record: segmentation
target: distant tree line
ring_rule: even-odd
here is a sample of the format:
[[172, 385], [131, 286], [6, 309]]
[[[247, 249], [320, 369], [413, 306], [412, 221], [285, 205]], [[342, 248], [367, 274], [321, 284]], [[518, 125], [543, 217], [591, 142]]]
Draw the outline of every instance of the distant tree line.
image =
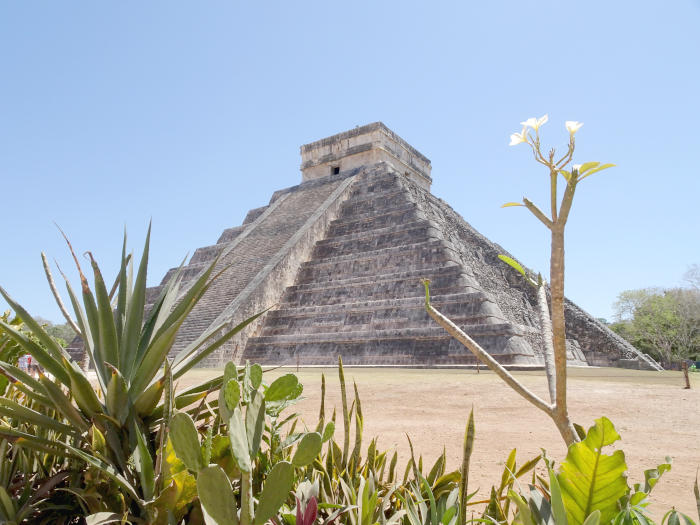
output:
[[76, 335], [75, 331], [66, 323], [62, 324], [55, 324], [52, 322], [38, 316], [34, 316], [35, 320], [43, 325], [47, 333], [62, 346], [65, 348], [73, 340]]
[[700, 361], [700, 265], [695, 264], [683, 275], [686, 286], [666, 289], [658, 288], [650, 288], [622, 291], [613, 306], [615, 313], [615, 321], [609, 327], [640, 350], [653, 356], [665, 366], [673, 365], [684, 360]]

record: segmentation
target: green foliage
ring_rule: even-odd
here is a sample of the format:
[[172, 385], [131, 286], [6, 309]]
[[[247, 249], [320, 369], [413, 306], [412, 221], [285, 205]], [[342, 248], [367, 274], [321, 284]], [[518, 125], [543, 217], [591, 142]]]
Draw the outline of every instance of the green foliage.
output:
[[[292, 374], [282, 375], [268, 386], [263, 383], [263, 371], [259, 365], [247, 363], [238, 374], [234, 365], [228, 365], [225, 370], [226, 383], [222, 390], [224, 402], [220, 404], [218, 418], [227, 429], [228, 444], [235, 468], [229, 474], [218, 464], [205, 464], [206, 451], [203, 451], [193, 419], [187, 413], [178, 413], [172, 418], [169, 436], [177, 456], [196, 477], [197, 491], [202, 506], [212, 523], [220, 525], [261, 525], [277, 515], [289, 496], [297, 476], [319, 456], [322, 448], [322, 435], [316, 432], [292, 434], [282, 439], [277, 421], [282, 409], [293, 403], [300, 395], [298, 379]], [[239, 490], [240, 507], [234, 491], [234, 486]], [[264, 452], [261, 447], [263, 441], [270, 446]]]
[[[67, 280], [66, 284], [86, 353], [98, 376], [96, 390], [83, 369], [47, 331], [45, 326], [34, 318], [1, 287], [0, 293], [23, 321], [25, 327], [23, 331], [4, 318], [0, 320], [0, 328], [25, 353], [30, 354], [47, 373], [35, 380], [6, 360], [0, 361], [0, 368], [12, 381], [10, 395], [15, 401], [3, 401], [2, 410], [11, 415], [13, 425], [0, 425], [0, 437], [10, 443], [11, 450], [31, 450], [44, 465], [49, 461], [56, 473], [69, 471], [73, 473], [71, 490], [90, 513], [108, 512], [156, 523], [167, 519], [168, 499], [177, 488], [177, 481], [163, 476], [165, 437], [175, 407], [197, 418], [200, 404], [208, 392], [221, 386], [221, 376], [175, 395], [171, 384], [253, 320], [256, 316], [231, 329], [219, 326], [181, 351], [170, 364], [167, 358], [181, 324], [211, 284], [216, 261], [200, 275], [186, 291], [181, 292], [179, 271], [166, 285], [147, 316], [144, 312], [150, 229], [138, 269], [135, 273], [131, 255], [126, 255], [126, 237], [123, 244], [120, 270], [114, 285], [109, 292], [95, 259], [90, 256], [93, 278], [92, 289], [79, 265], [82, 302]], [[178, 417], [176, 428], [184, 421]]]
[[[34, 520], [61, 524], [81, 515], [89, 523], [213, 524], [262, 525], [271, 521], [279, 525], [331, 525], [466, 525], [469, 505], [487, 505], [481, 521], [555, 525], [648, 524], [646, 509], [650, 494], [660, 477], [671, 468], [668, 462], [645, 472], [644, 482], [627, 487], [623, 452], [606, 455], [602, 449], [619, 439], [611, 423], [603, 417], [570, 450], [558, 473], [548, 461], [549, 481], [534, 474], [541, 456], [518, 466], [514, 449], [506, 460], [501, 480], [492, 487], [489, 499], [478, 503], [468, 491], [470, 465], [475, 443], [474, 415], [472, 411], [466, 425], [461, 468], [447, 473], [445, 452], [431, 465], [413, 454], [405, 467], [398, 465], [397, 452], [378, 450], [376, 438], [364, 444], [362, 400], [356, 383], [349, 393], [341, 359], [338, 370], [342, 401], [343, 435], [337, 436], [336, 413], [326, 419], [326, 382], [323, 376], [319, 419], [314, 431], [298, 431], [298, 414], [284, 412], [298, 401], [303, 390], [295, 374], [284, 374], [267, 385], [260, 365], [227, 366], [219, 377], [177, 393], [173, 382], [251, 320], [224, 333], [223, 339], [206, 336], [181, 352], [171, 363], [167, 358], [179, 325], [212, 281], [213, 265], [183, 294], [177, 276], [169, 283], [146, 318], [140, 317], [144, 302], [147, 249], [134, 279], [130, 256], [125, 255], [111, 296], [93, 260], [94, 294], [81, 271], [82, 302], [66, 283], [88, 354], [96, 369], [97, 387], [36, 319], [32, 319], [4, 290], [0, 291], [26, 325], [5, 316], [0, 322], [7, 343], [33, 356], [48, 373], [36, 379], [7, 360], [0, 361], [0, 370], [12, 380], [0, 402], [0, 521], [11, 523]], [[664, 519], [670, 524], [692, 523], [688, 517], [671, 510]]]
[[[18, 331], [22, 331], [23, 325], [22, 320], [17, 316], [10, 320], [10, 311], [5, 311], [0, 318], [0, 352], [0, 361], [6, 362], [12, 365], [16, 365], [19, 358], [24, 352], [22, 348], [7, 332], [3, 326], [7, 325]], [[0, 376], [0, 395], [5, 393], [9, 382], [8, 377], [4, 374]]]
[[570, 446], [566, 459], [562, 465], [557, 480], [561, 488], [561, 493], [567, 512], [568, 524], [573, 525], [581, 525], [593, 511], [597, 510], [601, 512], [600, 520], [606, 523], [615, 516], [617, 509], [617, 501], [627, 493], [628, 489], [624, 473], [627, 469], [623, 452], [618, 450], [609, 455], [603, 454], [603, 448], [612, 444], [620, 438], [613, 425], [606, 417], [597, 420], [589, 430], [585, 439]]
[[[512, 487], [508, 492], [508, 499], [516, 505], [512, 522], [527, 525], [596, 525], [600, 523], [619, 525], [654, 525], [646, 509], [649, 503], [649, 496], [663, 474], [671, 469], [670, 460], [644, 472], [644, 482], [628, 486], [623, 452], [619, 450], [609, 455], [604, 453], [602, 449], [615, 443], [620, 437], [610, 421], [604, 417], [595, 421], [595, 425], [590, 428], [581, 442], [570, 445], [566, 459], [556, 474], [551, 462], [545, 458], [549, 474], [549, 482], [537, 476], [526, 490], [515, 491]], [[665, 521], [695, 525], [689, 517], [673, 510], [666, 514]]]
[[700, 290], [693, 288], [678, 288], [665, 290], [651, 289], [630, 290], [620, 293], [614, 307], [618, 321], [611, 325], [612, 329], [635, 346], [667, 364], [681, 360], [700, 356]]
[[68, 323], [56, 324], [50, 321], [37, 316], [34, 316], [35, 320], [40, 324], [51, 337], [64, 347], [65, 347], [78, 335]]

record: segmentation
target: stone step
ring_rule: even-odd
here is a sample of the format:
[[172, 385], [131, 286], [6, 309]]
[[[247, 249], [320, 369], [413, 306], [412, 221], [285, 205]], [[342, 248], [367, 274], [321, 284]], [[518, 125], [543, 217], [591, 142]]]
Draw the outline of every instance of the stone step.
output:
[[449, 261], [445, 264], [437, 267], [419, 268], [406, 271], [388, 271], [382, 272], [376, 275], [344, 278], [338, 275], [328, 280], [323, 281], [317, 280], [307, 283], [301, 283], [288, 287], [287, 290], [295, 291], [300, 290], [311, 290], [332, 287], [351, 286], [356, 284], [375, 283], [383, 281], [408, 280], [413, 280], [421, 285], [424, 279], [434, 280], [436, 281], [449, 278], [460, 279], [463, 271], [456, 263]]
[[[382, 278], [378, 276], [374, 280], [370, 277], [345, 279], [343, 283], [339, 284], [333, 281], [317, 282], [302, 288], [295, 286], [287, 288], [281, 300], [282, 305], [324, 305], [350, 302], [354, 300], [376, 300], [388, 297], [395, 299], [410, 297], [424, 297], [424, 286], [421, 279], [416, 275], [409, 275], [405, 277], [389, 278]], [[461, 274], [458, 269], [442, 275], [434, 273], [430, 287], [432, 292], [436, 294], [456, 293], [465, 290], [467, 282], [460, 278]]]
[[[464, 347], [453, 353], [452, 342], [442, 341], [411, 341], [409, 344], [401, 343], [401, 348], [391, 347], [370, 347], [363, 343], [348, 343], [324, 345], [315, 345], [303, 344], [295, 346], [268, 348], [264, 346], [254, 347], [246, 347], [243, 358], [264, 365], [282, 365], [293, 366], [298, 363], [304, 366], [336, 366], [340, 356], [345, 366], [375, 366], [400, 367], [454, 365], [477, 365], [477, 359]], [[495, 357], [502, 365], [541, 365], [541, 360], [535, 357], [503, 354]], [[209, 366], [223, 366], [223, 363], [216, 363]], [[486, 365], [480, 364], [484, 370]]]
[[[296, 315], [293, 310], [285, 310], [292, 313], [288, 317], [277, 316], [273, 319], [268, 318], [261, 336], [268, 336], [294, 334], [299, 336], [303, 335], [329, 332], [380, 331], [395, 329], [419, 328], [434, 325], [434, 321], [430, 317], [423, 306], [417, 306], [412, 308], [390, 308], [375, 310], [353, 311], [343, 310], [323, 315], [312, 314], [303, 316]], [[442, 309], [442, 313], [449, 316], [450, 320], [459, 326], [465, 326], [504, 323], [503, 319], [480, 314], [462, 313], [456, 304], [456, 308]]]
[[328, 237], [332, 237], [381, 228], [392, 225], [416, 220], [419, 216], [417, 212], [416, 204], [412, 202], [406, 202], [389, 209], [378, 211], [376, 210], [368, 212], [365, 216], [354, 216], [350, 218], [341, 217], [335, 220], [329, 228]]
[[[302, 337], [286, 336], [256, 337], [249, 339], [244, 354], [244, 359], [265, 364], [293, 364], [298, 361], [305, 364], [337, 364], [337, 356], [341, 355], [345, 364], [407, 364], [411, 363], [438, 364], [476, 363], [471, 352], [439, 327], [426, 329], [394, 330], [316, 334], [309, 334]], [[469, 335], [478, 343], [489, 348], [492, 355], [503, 364], [534, 364], [538, 360], [513, 325], [486, 325], [485, 329], [479, 325], [467, 327]]]
[[[324, 184], [311, 184], [280, 195], [270, 206], [265, 206], [249, 212], [246, 221], [253, 228], [246, 228], [246, 237], [237, 237], [235, 246], [228, 244], [217, 264], [215, 271], [224, 270], [213, 283], [182, 325], [172, 350], [176, 352], [198, 337], [214, 322], [219, 322], [240, 294], [266, 267], [272, 258], [282, 250], [286, 244], [314, 214], [320, 203], [324, 202], [343, 181], [338, 180]], [[198, 273], [200, 262], [189, 265], [184, 271]], [[266, 214], [271, 209], [275, 212]]]
[[389, 191], [393, 191], [399, 187], [398, 175], [391, 173], [383, 172], [370, 175], [357, 182], [348, 196], [351, 200], [363, 196], [375, 194], [376, 195]]
[[334, 235], [329, 234], [322, 240], [316, 243], [316, 246], [330, 246], [358, 240], [362, 240], [381, 235], [386, 235], [391, 234], [395, 235], [400, 234], [408, 230], [425, 227], [428, 221], [418, 218], [412, 218], [411, 220], [405, 221], [397, 221], [380, 226], [375, 226], [372, 228], [366, 228], [353, 232], [342, 234], [335, 233]]
[[255, 221], [270, 205], [266, 205], [261, 207], [249, 210], [243, 222], [243, 226], [246, 226], [251, 223]]
[[199, 248], [195, 251], [190, 260], [190, 264], [197, 263], [211, 263], [218, 254], [223, 250], [224, 246], [223, 244], [216, 244], [210, 246]]
[[[186, 284], [200, 274], [201, 271], [208, 267], [211, 263], [211, 261], [201, 261], [199, 262], [191, 262], [185, 265], [182, 270], [180, 275], [182, 280], [181, 284]], [[174, 275], [177, 272], [178, 268], [172, 268], [167, 271], [160, 284], [160, 286], [164, 286]]]
[[347, 254], [358, 254], [369, 251], [374, 251], [382, 248], [425, 241], [441, 237], [441, 233], [426, 221], [414, 221], [406, 224], [398, 224], [375, 230], [364, 231], [327, 239], [316, 244], [313, 254], [314, 258], [324, 258]]
[[299, 284], [308, 283], [314, 280], [328, 280], [353, 276], [359, 277], [394, 272], [406, 268], [436, 268], [450, 263], [450, 255], [439, 239], [430, 241], [365, 252], [358, 255], [350, 254], [331, 257], [309, 261], [301, 265], [297, 280]]
[[395, 190], [386, 192], [376, 195], [370, 194], [362, 198], [357, 198], [349, 199], [344, 203], [341, 213], [341, 217], [346, 218], [358, 218], [364, 216], [369, 212], [379, 213], [384, 211], [388, 208], [393, 208], [408, 201], [406, 191], [402, 188], [398, 186]]
[[[384, 309], [402, 309], [415, 308], [424, 309], [424, 297], [411, 297], [413, 298], [387, 299], [360, 301], [332, 305], [292, 306], [288, 308], [281, 307], [268, 313], [266, 318], [274, 320], [276, 316], [311, 315], [323, 315], [340, 311], [359, 312], [372, 311]], [[431, 302], [437, 308], [446, 313], [453, 311], [461, 311], [475, 313], [484, 311], [483, 305], [492, 301], [484, 292], [471, 292], [469, 293], [458, 293], [438, 295], [431, 295]]]
[[[298, 335], [300, 334], [284, 334], [269, 336], [258, 336], [250, 339], [251, 343], [258, 344], [278, 345], [295, 344], [302, 342], [314, 343], [348, 341], [370, 341], [424, 339], [442, 339], [451, 337], [441, 326], [433, 326], [399, 329], [371, 330], [362, 330], [348, 331], [340, 333], [335, 331]], [[524, 332], [518, 327], [509, 323], [500, 323], [496, 324], [477, 324], [459, 326], [463, 331], [473, 338], [502, 337], [522, 336]]]
[[245, 226], [238, 226], [234, 227], [225, 229], [217, 241], [217, 244], [225, 244], [233, 241], [245, 228]]

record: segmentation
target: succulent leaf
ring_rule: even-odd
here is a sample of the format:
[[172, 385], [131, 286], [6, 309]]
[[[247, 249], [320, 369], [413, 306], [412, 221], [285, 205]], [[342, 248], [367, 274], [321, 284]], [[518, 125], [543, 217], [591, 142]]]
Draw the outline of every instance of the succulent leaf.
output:
[[260, 497], [258, 506], [256, 510], [253, 525], [262, 525], [277, 514], [280, 508], [287, 498], [292, 488], [294, 480], [294, 469], [293, 465], [285, 461], [278, 463], [274, 466], [267, 479]]
[[170, 432], [169, 436], [177, 456], [185, 465], [189, 469], [196, 472], [205, 467], [198, 434], [192, 419], [187, 413], [179, 412], [173, 416], [170, 425]]
[[246, 428], [240, 408], [236, 406], [229, 421], [229, 429], [230, 444], [233, 455], [239, 470], [245, 473], [251, 472], [251, 461], [249, 453], [249, 448]]
[[268, 402], [280, 401], [290, 397], [294, 393], [298, 383], [297, 377], [293, 374], [285, 374], [274, 381], [270, 386], [265, 393], [265, 400]]
[[304, 467], [312, 463], [321, 451], [322, 445], [322, 436], [318, 433], [314, 432], [305, 434], [301, 440], [293, 457], [292, 462], [295, 467]]
[[220, 525], [238, 525], [237, 509], [236, 501], [229, 478], [221, 467], [217, 465], [209, 465], [201, 470], [197, 476], [197, 489], [200, 501], [207, 513]]

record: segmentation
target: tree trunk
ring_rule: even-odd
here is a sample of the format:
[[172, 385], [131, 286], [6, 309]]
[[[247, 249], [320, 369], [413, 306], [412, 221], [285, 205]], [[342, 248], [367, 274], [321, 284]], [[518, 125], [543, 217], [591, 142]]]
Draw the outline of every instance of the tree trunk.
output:
[[564, 230], [563, 225], [555, 224], [552, 231], [550, 271], [551, 310], [554, 358], [556, 373], [556, 397], [553, 418], [562, 436], [568, 445], [578, 441], [577, 435], [569, 419], [567, 405], [567, 381], [566, 331], [564, 311]]
[[691, 387], [689, 377], [688, 368], [688, 364], [685, 360], [682, 363], [682, 370], [684, 375], [685, 383], [685, 389], [690, 389]]

